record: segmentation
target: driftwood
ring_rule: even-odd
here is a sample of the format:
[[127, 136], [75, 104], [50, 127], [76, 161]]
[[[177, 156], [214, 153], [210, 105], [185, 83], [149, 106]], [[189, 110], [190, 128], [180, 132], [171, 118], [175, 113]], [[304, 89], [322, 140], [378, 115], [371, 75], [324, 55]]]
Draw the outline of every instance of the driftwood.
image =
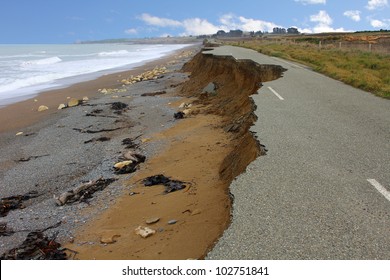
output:
[[[138, 154], [130, 151], [125, 153], [120, 158], [126, 160], [116, 163], [114, 166], [114, 170], [116, 174], [125, 174], [132, 173], [136, 171], [139, 164], [145, 162], [146, 158], [144, 155]], [[126, 138], [124, 141], [127, 140]]]
[[93, 193], [100, 191], [104, 189], [109, 185], [117, 180], [112, 178], [106, 179], [100, 178], [100, 179], [83, 184], [71, 190], [61, 194], [60, 196], [54, 196], [55, 201], [58, 206], [62, 206], [66, 204], [70, 204], [78, 201], [81, 202], [87, 202], [91, 198]]
[[102, 115], [97, 114], [87, 113], [86, 116], [91, 117], [96, 117], [111, 118], [117, 119], [120, 117], [116, 116]]
[[3, 217], [7, 215], [9, 211], [16, 209], [20, 209], [24, 208], [23, 201], [26, 201], [32, 198], [34, 198], [39, 197], [38, 192], [32, 191], [22, 195], [20, 195], [3, 198], [0, 199], [0, 216]]
[[26, 158], [21, 158], [18, 160], [16, 161], [19, 162], [27, 162], [33, 159], [37, 159], [42, 157], [51, 156], [48, 154], [44, 154], [46, 155], [34, 156], [30, 156]]
[[[64, 260], [68, 258], [65, 251], [69, 251], [75, 254], [78, 253], [61, 247], [59, 243], [55, 241], [56, 237], [56, 233], [50, 238], [44, 235], [44, 232], [50, 229], [56, 228], [62, 224], [59, 222], [54, 225], [48, 227], [44, 229], [40, 230], [33, 231], [28, 234], [24, 242], [19, 246], [6, 252], [2, 255], [0, 257], [1, 260]], [[16, 231], [18, 232], [27, 231], [27, 230]], [[15, 232], [11, 231], [9, 232], [12, 234]]]
[[145, 93], [141, 94], [142, 97], [151, 97], [161, 95], [166, 94], [166, 91], [157, 91], [159, 92]]
[[90, 129], [85, 130], [85, 129], [74, 128], [72, 129], [81, 133], [95, 134], [97, 133], [106, 132], [110, 132], [123, 129], [126, 127], [120, 127], [118, 128], [109, 129], [93, 130], [88, 130]]
[[34, 230], [28, 229], [17, 230], [15, 231], [9, 228], [8, 229], [7, 223], [0, 223], [0, 236], [10, 236], [14, 234], [14, 233], [25, 232], [44, 232], [50, 229], [56, 228], [60, 226], [62, 222], [59, 222], [51, 226], [47, 227], [43, 229], [38, 229]]
[[104, 142], [112, 140], [108, 137], [100, 137], [98, 138], [93, 138], [89, 140], [84, 142], [84, 144], [86, 144], [94, 142]]
[[25, 241], [17, 248], [15, 248], [3, 254], [0, 259], [5, 260], [66, 260], [67, 256], [65, 252], [66, 249], [62, 248], [60, 244], [55, 241], [56, 236], [49, 238], [42, 233], [44, 232], [30, 232], [27, 237]]

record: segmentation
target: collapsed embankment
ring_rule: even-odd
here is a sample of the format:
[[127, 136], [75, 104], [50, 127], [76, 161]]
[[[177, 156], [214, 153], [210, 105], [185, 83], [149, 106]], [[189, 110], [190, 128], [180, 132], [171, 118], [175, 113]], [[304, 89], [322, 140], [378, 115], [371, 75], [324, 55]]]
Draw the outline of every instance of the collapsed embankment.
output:
[[[220, 175], [221, 179], [230, 184], [233, 179], [244, 171], [250, 162], [254, 160], [260, 155], [265, 153], [264, 149], [257, 140], [255, 135], [250, 132], [250, 128], [258, 118], [254, 113], [256, 106], [253, 100], [250, 96], [256, 93], [263, 82], [271, 81], [280, 78], [285, 69], [280, 66], [272, 65], [261, 65], [251, 60], [237, 60], [231, 56], [216, 56], [200, 52], [191, 61], [184, 65], [183, 70], [191, 73], [191, 78], [183, 87], [180, 93], [184, 96], [198, 96], [196, 103], [203, 104], [201, 113], [208, 114], [214, 114], [222, 117], [222, 121], [221, 126], [225, 132], [229, 133], [232, 140], [232, 150], [226, 157], [220, 167]], [[214, 86], [215, 91], [211, 93], [205, 92], [204, 88], [211, 82]]]
[[[178, 85], [173, 87], [172, 95], [183, 97], [170, 105], [181, 112], [180, 117], [173, 126], [161, 132], [149, 135], [142, 145], [146, 149], [154, 143], [163, 143], [164, 148], [155, 156], [146, 160], [128, 181], [130, 195], [125, 194], [106, 212], [80, 231], [71, 244], [66, 244], [67, 247], [78, 252], [78, 259], [201, 259], [206, 255], [230, 223], [231, 203], [228, 188], [233, 178], [243, 172], [248, 164], [262, 153], [261, 146], [249, 129], [256, 119], [254, 113], [255, 105], [250, 97], [260, 86], [262, 82], [279, 78], [284, 70], [280, 67], [259, 65], [251, 61], [237, 61], [231, 57], [221, 57], [199, 53], [183, 67], [182, 71], [189, 74], [189, 79], [185, 79]], [[146, 187], [142, 183], [145, 178], [160, 174], [186, 183], [186, 188], [174, 192], [164, 193], [164, 186]], [[138, 236], [134, 230], [140, 227], [148, 227], [153, 234], [145, 238]], [[146, 98], [164, 98], [164, 96], [148, 96], [140, 94]], [[160, 79], [161, 90], [164, 85]], [[104, 240], [111, 240], [108, 245]]]

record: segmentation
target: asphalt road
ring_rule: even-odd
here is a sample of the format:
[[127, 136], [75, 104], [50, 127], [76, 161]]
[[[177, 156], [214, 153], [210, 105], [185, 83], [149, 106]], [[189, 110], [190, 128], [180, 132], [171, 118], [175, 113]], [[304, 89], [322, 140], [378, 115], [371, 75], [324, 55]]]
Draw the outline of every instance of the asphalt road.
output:
[[261, 64], [277, 64], [287, 69], [282, 78], [265, 84], [253, 97], [258, 107], [256, 113], [259, 118], [252, 130], [256, 132], [260, 141], [268, 150], [267, 155], [257, 159], [247, 168], [247, 172], [238, 177], [230, 186], [234, 199], [232, 224], [206, 258], [211, 259], [385, 259], [390, 260], [390, 101], [379, 98], [314, 72], [303, 66], [276, 58], [272, 58], [247, 49], [224, 46], [211, 51], [214, 55], [231, 55], [238, 59], [251, 59]]

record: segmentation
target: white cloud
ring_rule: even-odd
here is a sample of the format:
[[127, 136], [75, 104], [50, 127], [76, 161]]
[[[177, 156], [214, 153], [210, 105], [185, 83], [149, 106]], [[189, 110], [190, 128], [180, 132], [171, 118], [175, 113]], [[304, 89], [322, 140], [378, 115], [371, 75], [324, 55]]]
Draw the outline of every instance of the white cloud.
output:
[[138, 33], [137, 29], [133, 28], [125, 30], [125, 33], [130, 35], [134, 35]]
[[239, 17], [239, 19], [242, 24], [242, 30], [245, 31], [272, 31], [274, 27], [277, 27], [277, 25], [271, 22], [266, 22], [266, 21], [248, 18], [243, 17]]
[[225, 30], [226, 31], [237, 29], [248, 32], [253, 31], [272, 31], [274, 27], [277, 27], [278, 25], [274, 23], [261, 20], [258, 19], [246, 18], [242, 16], [236, 16], [232, 14], [227, 14], [220, 17], [219, 22], [222, 24], [221, 29]]
[[326, 0], [295, 0], [295, 2], [299, 2], [305, 5], [321, 4], [326, 4]]
[[[346, 32], [348, 31], [343, 28], [336, 28], [331, 27], [333, 20], [327, 12], [323, 10], [320, 10], [318, 14], [312, 15], [310, 17], [310, 21], [318, 24], [312, 28], [312, 30], [314, 33], [335, 32]], [[306, 32], [311, 29], [309, 29], [305, 29]]]
[[150, 25], [162, 27], [177, 27], [182, 26], [182, 23], [178, 21], [166, 18], [160, 18], [155, 16], [149, 15], [151, 14], [143, 13], [139, 18], [147, 24]]
[[361, 12], [357, 10], [352, 10], [344, 12], [344, 16], [345, 16], [353, 20], [354, 21], [358, 22], [362, 19], [361, 18], [360, 16]]
[[365, 7], [369, 10], [374, 10], [382, 8], [388, 6], [388, 0], [369, 0], [367, 6]]
[[188, 35], [195, 35], [212, 34], [216, 33], [220, 28], [221, 27], [216, 26], [204, 19], [196, 18], [190, 18], [192, 19], [188, 19], [184, 20], [182, 24], [185, 29], [185, 34]]
[[390, 19], [381, 20], [371, 19], [370, 22], [371, 26], [375, 28], [390, 28]]
[[326, 11], [322, 10], [317, 14], [313, 15], [310, 16], [310, 21], [313, 22], [317, 22], [321, 25], [331, 25], [333, 22], [333, 20]]
[[219, 18], [219, 22], [225, 27], [222, 29], [239, 29], [240, 27], [240, 25], [237, 21], [236, 23], [237, 17], [233, 14], [225, 14]]
[[184, 32], [180, 35], [194, 35], [215, 34], [219, 30], [223, 30], [227, 31], [231, 30], [238, 29], [245, 31], [272, 31], [273, 28], [277, 26], [276, 24], [258, 19], [246, 18], [242, 16], [237, 16], [233, 14], [225, 14], [219, 18], [219, 24], [214, 24], [205, 19], [197, 18], [190, 18], [180, 21], [175, 20], [166, 18], [161, 18], [147, 14], [142, 14], [139, 19], [143, 21], [148, 25], [158, 27], [184, 28]]

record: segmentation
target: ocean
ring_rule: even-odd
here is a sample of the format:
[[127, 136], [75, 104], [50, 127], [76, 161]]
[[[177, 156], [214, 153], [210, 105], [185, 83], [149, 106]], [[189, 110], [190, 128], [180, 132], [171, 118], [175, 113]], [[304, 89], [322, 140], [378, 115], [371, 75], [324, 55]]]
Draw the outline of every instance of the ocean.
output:
[[121, 44], [70, 44], [68, 45], [0, 45], [0, 106], [2, 106], [30, 98], [40, 92], [50, 89], [63, 87], [83, 81], [94, 79], [105, 74], [118, 72], [124, 70], [129, 70], [148, 61], [160, 58], [176, 50], [186, 47], [187, 45], [143, 45]]

